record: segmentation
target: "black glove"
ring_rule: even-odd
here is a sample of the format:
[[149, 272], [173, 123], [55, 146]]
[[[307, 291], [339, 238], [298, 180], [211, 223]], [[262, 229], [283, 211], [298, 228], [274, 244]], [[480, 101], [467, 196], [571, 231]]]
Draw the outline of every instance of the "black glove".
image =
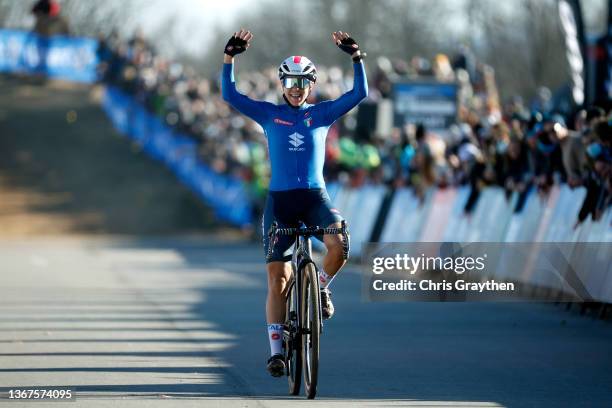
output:
[[238, 37], [232, 36], [229, 40], [224, 49], [224, 53], [232, 57], [245, 51], [246, 49], [247, 41]]
[[347, 37], [349, 38], [342, 39], [339, 44], [337, 44], [340, 49], [345, 52], [351, 55], [360, 49], [356, 42], [352, 37]]
[[[359, 50], [359, 47], [355, 40], [351, 37], [345, 38], [347, 39], [342, 39], [338, 45], [339, 48], [350, 55], [352, 55]], [[359, 62], [367, 55], [363, 52], [360, 52], [360, 54], [352, 58], [355, 63]]]

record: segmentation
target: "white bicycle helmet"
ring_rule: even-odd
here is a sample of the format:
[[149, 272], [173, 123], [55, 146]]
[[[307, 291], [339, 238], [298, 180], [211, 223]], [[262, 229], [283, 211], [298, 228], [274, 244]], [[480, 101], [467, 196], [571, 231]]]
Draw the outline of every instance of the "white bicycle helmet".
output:
[[304, 77], [315, 83], [317, 74], [315, 66], [307, 57], [301, 56], [291, 56], [284, 60], [279, 67], [278, 71], [279, 79], [282, 80], [287, 76]]

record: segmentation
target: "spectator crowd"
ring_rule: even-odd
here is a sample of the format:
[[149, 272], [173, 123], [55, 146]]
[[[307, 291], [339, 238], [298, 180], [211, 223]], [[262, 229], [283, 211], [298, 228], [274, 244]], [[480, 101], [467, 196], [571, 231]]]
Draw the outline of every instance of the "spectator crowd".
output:
[[[534, 191], [546, 197], [554, 183], [566, 183], [570, 188], [585, 187], [587, 192], [577, 224], [589, 217], [597, 221], [612, 202], [612, 162], [611, 151], [612, 117], [600, 108], [593, 106], [568, 116], [559, 115], [551, 106], [550, 91], [539, 89], [538, 96], [527, 108], [521, 98], [515, 97], [501, 104], [492, 68], [478, 61], [467, 47], [461, 47], [454, 56], [438, 55], [431, 61], [421, 57], [392, 61], [384, 57], [367, 63], [370, 90], [367, 103], [377, 104], [392, 97], [394, 82], [425, 78], [458, 84], [457, 122], [445, 131], [433, 131], [418, 123], [408, 123], [391, 128], [387, 135], [374, 131], [358, 132], [358, 116], [354, 110], [332, 126], [327, 137], [325, 174], [328, 181], [334, 180], [356, 187], [367, 183], [384, 184], [397, 188], [408, 186], [422, 199], [429, 188], [468, 185], [471, 192], [464, 208], [467, 214], [474, 209], [482, 189], [488, 186], [499, 186], [505, 190], [508, 198], [516, 192], [519, 197], [514, 210], [520, 212], [528, 195]], [[176, 131], [189, 136], [198, 142], [200, 159], [217, 172], [240, 178], [249, 186], [256, 203], [261, 203], [265, 195], [269, 176], [266, 139], [260, 126], [232, 109], [222, 100], [218, 78], [203, 78], [188, 66], [165, 59], [138, 31], [128, 41], [123, 40], [115, 33], [99, 39], [99, 81], [118, 87], [132, 96]], [[284, 104], [275, 66], [255, 72], [239, 72], [237, 84], [239, 91], [255, 99]], [[309, 103], [336, 98], [352, 87], [352, 67], [327, 67], [317, 64], [318, 78]]]

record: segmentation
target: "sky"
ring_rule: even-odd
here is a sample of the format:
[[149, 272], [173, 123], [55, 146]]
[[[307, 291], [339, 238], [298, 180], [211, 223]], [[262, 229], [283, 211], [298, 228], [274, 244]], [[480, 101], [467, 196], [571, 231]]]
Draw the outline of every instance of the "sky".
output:
[[138, 18], [138, 22], [145, 31], [158, 32], [163, 31], [163, 25], [170, 16], [175, 16], [179, 26], [174, 28], [177, 39], [184, 39], [181, 45], [188, 52], [195, 55], [199, 54], [209, 46], [216, 26], [227, 27], [229, 33], [235, 30], [230, 23], [242, 12], [251, 12], [261, 6], [262, 0], [151, 0]]

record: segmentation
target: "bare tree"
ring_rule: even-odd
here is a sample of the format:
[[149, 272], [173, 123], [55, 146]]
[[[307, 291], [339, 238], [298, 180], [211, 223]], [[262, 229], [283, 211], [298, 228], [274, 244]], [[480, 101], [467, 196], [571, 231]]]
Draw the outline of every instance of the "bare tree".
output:
[[[346, 57], [334, 47], [331, 41], [331, 32], [338, 30], [346, 31], [356, 38], [371, 58], [383, 55], [395, 58], [407, 59], [416, 54], [431, 55], [440, 44], [444, 31], [437, 21], [445, 14], [446, 7], [444, 2], [389, 0], [380, 1], [362, 0], [311, 0], [307, 3], [296, 3], [291, 6], [291, 13], [287, 13], [286, 7], [279, 0], [270, 0], [254, 14], [239, 17], [235, 27], [247, 27], [255, 33], [255, 39], [247, 57], [241, 62], [241, 66], [250, 69], [257, 69], [277, 63], [288, 55], [303, 54], [323, 65], [346, 65]], [[204, 58], [203, 66], [210, 70], [218, 69], [219, 54], [231, 32], [218, 31], [213, 44], [218, 44]]]
[[559, 23], [556, 0], [521, 0], [513, 3], [513, 8], [506, 10], [502, 9], [496, 4], [488, 0], [469, 0], [466, 4], [466, 13], [472, 40], [476, 54], [480, 59], [494, 67], [502, 96], [521, 95], [532, 98], [539, 86], [546, 86], [554, 90], [564, 84], [570, 78], [565, 53], [565, 47]]
[[17, 2], [13, 0], [0, 0], [0, 27], [9, 28], [22, 28], [25, 26], [32, 4], [24, 1]]
[[103, 2], [85, 2], [81, 0], [63, 0], [62, 5], [64, 15], [68, 17], [70, 24], [71, 30], [75, 35], [86, 36], [92, 36], [100, 34], [108, 34], [113, 30], [117, 30], [123, 34], [128, 35], [134, 30], [136, 13], [143, 10], [144, 4], [141, 0], [122, 1], [120, 0], [107, 0]]
[[[61, 14], [66, 17], [69, 22], [71, 33], [81, 36], [94, 36], [101, 33], [106, 35], [116, 28], [125, 35], [134, 30], [136, 13], [141, 11], [144, 6], [144, 0], [132, 0], [128, 1], [114, 0], [109, 0], [102, 2], [93, 2], [78, 0], [64, 0], [60, 3], [62, 8]], [[0, 0], [0, 26], [5, 27], [24, 29], [30, 29], [32, 22], [27, 21], [34, 1]]]
[[589, 34], [600, 35], [605, 34], [607, 30], [608, 16], [607, 10], [608, 0], [581, 0], [581, 7], [584, 15], [584, 19], [586, 30]]

